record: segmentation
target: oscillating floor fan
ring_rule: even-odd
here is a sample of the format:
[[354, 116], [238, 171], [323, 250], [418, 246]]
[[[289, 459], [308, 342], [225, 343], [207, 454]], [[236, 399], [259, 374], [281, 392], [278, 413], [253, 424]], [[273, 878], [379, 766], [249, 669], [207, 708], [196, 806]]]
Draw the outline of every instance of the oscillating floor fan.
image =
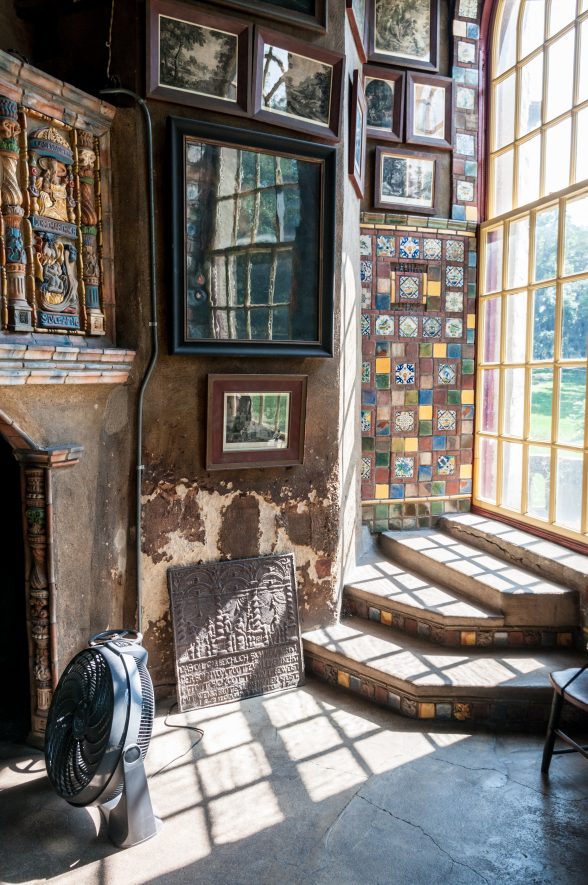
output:
[[98, 805], [106, 820], [110, 839], [119, 847], [126, 848], [151, 838], [160, 830], [161, 822], [153, 813], [144, 765], [144, 761], [150, 741], [154, 714], [153, 686], [147, 668], [147, 652], [141, 645], [142, 635], [132, 631], [121, 630], [101, 633], [91, 639], [88, 647], [75, 656], [64, 671], [55, 691], [48, 718], [45, 742], [46, 765], [50, 782], [60, 797], [75, 806]]

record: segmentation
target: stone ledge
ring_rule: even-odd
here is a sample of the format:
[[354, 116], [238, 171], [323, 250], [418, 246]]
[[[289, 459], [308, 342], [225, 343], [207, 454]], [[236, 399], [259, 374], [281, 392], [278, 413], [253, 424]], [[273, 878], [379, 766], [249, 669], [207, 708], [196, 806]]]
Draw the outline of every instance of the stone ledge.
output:
[[43, 384], [122, 384], [127, 381], [135, 358], [135, 351], [111, 347], [99, 348], [94, 345], [88, 346], [78, 340], [71, 347], [64, 344], [61, 338], [58, 343], [52, 344], [37, 340], [32, 336], [28, 344], [13, 339], [0, 342], [0, 386]]

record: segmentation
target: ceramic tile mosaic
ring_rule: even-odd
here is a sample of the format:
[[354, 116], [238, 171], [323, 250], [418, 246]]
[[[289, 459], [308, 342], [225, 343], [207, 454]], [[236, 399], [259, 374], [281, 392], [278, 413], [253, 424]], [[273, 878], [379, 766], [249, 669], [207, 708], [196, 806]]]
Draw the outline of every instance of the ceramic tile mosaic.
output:
[[475, 44], [459, 40], [458, 45], [458, 61], [462, 64], [474, 64], [476, 59], [476, 49]]
[[363, 234], [360, 237], [360, 256], [367, 256], [371, 257], [372, 253], [372, 236]]
[[363, 361], [362, 364], [362, 384], [369, 384], [371, 379], [371, 365], [369, 361]]
[[457, 375], [455, 367], [450, 364], [444, 363], [439, 364], [437, 376], [439, 384], [446, 385], [450, 385], [455, 384]]
[[456, 187], [457, 199], [464, 202], [471, 202], [474, 200], [475, 192], [473, 183], [465, 181], [458, 181]]
[[453, 430], [456, 428], [457, 414], [454, 410], [439, 410], [437, 417], [437, 428], [440, 430]]
[[395, 458], [394, 469], [394, 475], [398, 478], [412, 478], [414, 471], [415, 461], [414, 457], [408, 457], [404, 456]]
[[361, 410], [361, 428], [362, 432], [367, 432], [371, 431], [372, 425], [372, 413], [368, 410]]
[[369, 337], [371, 333], [371, 316], [368, 314], [361, 314], [361, 332], [363, 337]]
[[435, 238], [425, 238], [423, 242], [423, 258], [430, 260], [441, 260], [442, 245], [442, 241]]
[[454, 475], [456, 471], [456, 457], [452, 455], [443, 455], [437, 459], [437, 470], [440, 475]]
[[445, 298], [445, 308], [448, 313], [462, 313], [464, 306], [464, 297], [462, 292], [448, 291]]
[[399, 319], [398, 325], [400, 337], [405, 337], [416, 338], [418, 333], [418, 318], [410, 316], [404, 316]]
[[395, 257], [395, 237], [385, 235], [381, 235], [376, 238], [376, 253], [377, 257]]
[[463, 336], [463, 319], [458, 319], [451, 318], [445, 320], [445, 331], [446, 337], [451, 338], [459, 338]]
[[362, 283], [367, 283], [372, 281], [373, 276], [373, 272], [372, 261], [366, 260], [362, 260], [360, 264], [360, 278]]
[[407, 300], [414, 301], [419, 299], [419, 277], [412, 275], [400, 275], [398, 285], [399, 296], [401, 300]]
[[361, 291], [361, 305], [362, 309], [370, 309], [372, 304], [372, 296], [371, 289], [363, 287]]
[[447, 240], [445, 244], [445, 251], [447, 261], [462, 262], [465, 260], [465, 243], [461, 240]]
[[411, 363], [396, 364], [395, 375], [395, 383], [403, 385], [413, 384], [415, 381], [415, 366]]
[[412, 411], [406, 411], [403, 410], [395, 412], [394, 421], [394, 428], [396, 432], [403, 433], [414, 431], [415, 427], [415, 413]]
[[441, 338], [442, 326], [441, 319], [434, 317], [425, 317], [423, 320], [423, 338]]
[[447, 287], [459, 288], [464, 286], [464, 269], [459, 266], [448, 265], [446, 268], [445, 281]]
[[409, 259], [420, 259], [420, 240], [414, 237], [404, 236], [400, 238], [400, 258]]
[[459, 15], [465, 18], [476, 19], [478, 14], [478, 0], [460, 0], [459, 5]]
[[381, 315], [376, 318], [375, 325], [375, 334], [379, 336], [392, 336], [394, 333], [394, 318], [389, 315]]

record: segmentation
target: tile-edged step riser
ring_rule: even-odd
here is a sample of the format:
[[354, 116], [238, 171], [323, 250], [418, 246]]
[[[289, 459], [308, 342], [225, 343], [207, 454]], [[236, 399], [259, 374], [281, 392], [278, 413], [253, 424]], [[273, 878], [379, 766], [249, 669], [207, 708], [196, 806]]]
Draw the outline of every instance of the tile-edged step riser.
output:
[[579, 617], [577, 597], [574, 593], [562, 594], [505, 593], [472, 575], [468, 575], [447, 564], [432, 558], [409, 544], [410, 538], [401, 541], [383, 532], [379, 537], [379, 545], [384, 554], [395, 562], [431, 580], [448, 586], [470, 600], [502, 614], [506, 626], [521, 627], [538, 627], [547, 624], [557, 627], [568, 628], [570, 624], [579, 624]]
[[[515, 568], [522, 568], [546, 579], [583, 593], [588, 585], [588, 557], [584, 557], [554, 543], [535, 538], [527, 533], [518, 531], [505, 524], [500, 527], [495, 521], [478, 518], [468, 515], [468, 519], [443, 517], [439, 520], [438, 528], [460, 542], [477, 548], [490, 555], [499, 557], [511, 563]], [[483, 527], [485, 523], [499, 531], [486, 532]]]
[[479, 624], [472, 617], [461, 623], [455, 618], [446, 623], [431, 620], [416, 610], [408, 611], [406, 606], [397, 605], [392, 600], [385, 606], [380, 600], [352, 587], [346, 587], [344, 593], [344, 610], [354, 616], [362, 618], [445, 647], [510, 648], [560, 648], [579, 647], [581, 640], [581, 632], [574, 628], [567, 629], [506, 627], [502, 624], [490, 626], [487, 620]]

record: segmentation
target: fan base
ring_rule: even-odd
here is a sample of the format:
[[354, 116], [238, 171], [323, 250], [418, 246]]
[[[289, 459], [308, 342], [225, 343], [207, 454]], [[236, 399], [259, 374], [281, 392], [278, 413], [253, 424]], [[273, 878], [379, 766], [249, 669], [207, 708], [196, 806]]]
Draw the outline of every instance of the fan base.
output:
[[109, 802], [100, 805], [100, 810], [106, 821], [109, 838], [118, 848], [128, 848], [153, 838], [161, 830], [162, 822], [153, 812], [144, 763], [138, 744], [131, 744], [125, 748], [123, 756], [123, 789], [121, 794]]

